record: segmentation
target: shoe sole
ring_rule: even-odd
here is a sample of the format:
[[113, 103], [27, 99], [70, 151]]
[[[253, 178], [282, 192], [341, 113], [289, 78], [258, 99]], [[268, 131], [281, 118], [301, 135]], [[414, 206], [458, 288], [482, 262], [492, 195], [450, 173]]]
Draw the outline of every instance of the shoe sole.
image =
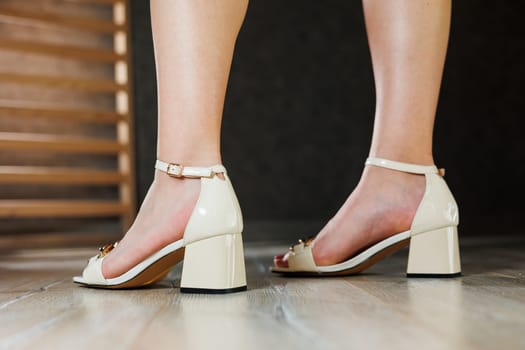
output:
[[240, 292], [245, 291], [247, 290], [247, 286], [242, 286], [240, 287], [231, 288], [225, 289], [217, 289], [195, 288], [183, 288], [185, 287], [180, 288], [181, 293], [202, 294], [224, 294]]
[[375, 264], [379, 261], [388, 256], [409, 245], [411, 239], [409, 238], [391, 245], [371, 256], [366, 260], [359, 264], [351, 268], [346, 269], [338, 271], [328, 272], [297, 271], [273, 270], [272, 268], [272, 272], [281, 274], [287, 277], [297, 276], [298, 277], [319, 277], [342, 276], [354, 275], [358, 274], [364, 270]]

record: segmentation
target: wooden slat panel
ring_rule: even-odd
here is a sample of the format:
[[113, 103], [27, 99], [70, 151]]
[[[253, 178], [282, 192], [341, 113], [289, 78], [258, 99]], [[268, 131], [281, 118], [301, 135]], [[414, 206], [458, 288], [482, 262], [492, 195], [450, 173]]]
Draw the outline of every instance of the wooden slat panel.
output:
[[107, 171], [88, 169], [54, 168], [50, 167], [14, 166], [0, 166], [0, 183], [5, 184], [91, 184], [96, 185], [117, 184], [128, 179], [125, 175], [115, 171]]
[[116, 154], [125, 150], [125, 145], [112, 141], [81, 139], [70, 139], [59, 136], [24, 133], [16, 133], [0, 132], [0, 149], [7, 150], [17, 150], [50, 151], [64, 153], [76, 153], [99, 154]]
[[25, 20], [33, 20], [47, 23], [53, 25], [63, 26], [71, 28], [86, 30], [96, 32], [109, 33], [113, 33], [120, 30], [125, 30], [124, 27], [109, 21], [78, 17], [70, 17], [51, 13], [30, 11], [3, 5], [2, 7], [0, 4], [0, 16], [6, 16], [18, 18]]
[[2, 72], [0, 75], [0, 81], [19, 84], [28, 84], [44, 86], [55, 88], [72, 89], [83, 90], [92, 92], [109, 93], [113, 93], [127, 88], [126, 84], [119, 84], [113, 81], [109, 80], [82, 79], [65, 77], [27, 75], [23, 74]]
[[56, 56], [63, 58], [69, 58], [88, 61], [113, 62], [124, 59], [124, 57], [112, 51], [107, 50], [83, 48], [82, 47], [66, 46], [16, 40], [9, 40], [0, 38], [0, 48], [36, 54]]
[[101, 216], [115, 216], [123, 213], [127, 210], [126, 206], [118, 202], [106, 201], [92, 201], [70, 200], [0, 200], [0, 217], [7, 218], [54, 217], [78, 217]]
[[[133, 196], [133, 164], [130, 158], [132, 135], [132, 112], [125, 105], [129, 105], [129, 31], [127, 17], [128, 0], [53, 0], [49, 6], [12, 1], [0, 2], [0, 20], [9, 34], [0, 39], [0, 48], [6, 55], [5, 63], [0, 69], [0, 81], [7, 90], [2, 99], [14, 99], [6, 103], [0, 99], [0, 118], [9, 118], [3, 129], [7, 131], [22, 130], [26, 132], [0, 132], [0, 151], [5, 157], [11, 153], [4, 150], [16, 150], [35, 158], [43, 156], [47, 159], [55, 153], [74, 154], [108, 154], [116, 157], [103, 157], [108, 161], [119, 160], [115, 170], [101, 170], [87, 158], [81, 165], [87, 169], [72, 168], [64, 165], [52, 169], [47, 163], [42, 167], [35, 166], [29, 162], [22, 166], [23, 159], [17, 161], [18, 166], [0, 165], [0, 184], [13, 190], [24, 189], [27, 184], [43, 184], [52, 186], [37, 186], [44, 190], [36, 194], [30, 191], [17, 197], [26, 199], [0, 200], [0, 218], [11, 223], [18, 223], [13, 218], [21, 218], [20, 223], [37, 223], [39, 218], [111, 217], [112, 225], [129, 222], [134, 215]], [[63, 198], [60, 185], [110, 185], [110, 192], [84, 190], [82, 186], [75, 188], [83, 192], [73, 199]], [[62, 135], [33, 134], [37, 130], [46, 130], [46, 119], [50, 119], [49, 130], [59, 121], [59, 130], [49, 132]], [[75, 121], [109, 124], [105, 125], [83, 125]], [[89, 135], [105, 135], [105, 139], [88, 139]], [[67, 99], [64, 94], [72, 94], [75, 99]], [[57, 66], [55, 58], [64, 58]], [[13, 156], [9, 156], [4, 164], [9, 164]], [[35, 69], [41, 65], [31, 62], [41, 62], [42, 69]], [[49, 197], [47, 190], [56, 191]], [[60, 123], [63, 119], [74, 123]], [[90, 200], [78, 200], [87, 196]], [[120, 189], [117, 198], [116, 186]], [[36, 218], [27, 221], [23, 218]]]
[[68, 109], [53, 109], [42, 107], [27, 107], [31, 105], [28, 103], [18, 105], [7, 101], [0, 101], [0, 113], [5, 113], [9, 115], [20, 117], [40, 117], [52, 119], [66, 119], [70, 121], [74, 120], [97, 123], [113, 123], [127, 119], [127, 115], [120, 114], [112, 111], [82, 110]]

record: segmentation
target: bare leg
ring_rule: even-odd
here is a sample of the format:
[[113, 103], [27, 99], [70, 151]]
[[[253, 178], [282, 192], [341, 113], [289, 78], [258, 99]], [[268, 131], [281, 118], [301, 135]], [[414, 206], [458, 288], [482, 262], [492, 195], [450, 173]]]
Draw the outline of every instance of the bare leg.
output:
[[[450, 26], [451, 0], [395, 0], [391, 1], [373, 0], [363, 0], [377, 93], [375, 123], [370, 155], [404, 162], [420, 164], [433, 164], [432, 147], [432, 133]], [[313, 243], [313, 254], [317, 265], [329, 265], [343, 261], [365, 247], [397, 233], [408, 230], [424, 192], [424, 177], [375, 167], [366, 167], [357, 187], [337, 213], [321, 231]], [[287, 266], [286, 257], [276, 256], [276, 265]]]
[[[226, 87], [236, 38], [246, 11], [248, 0], [151, 0], [152, 25], [155, 48], [158, 88], [158, 159], [190, 166], [208, 166], [221, 163], [220, 146], [220, 128]], [[165, 173], [156, 171], [154, 180], [142, 205], [136, 220], [122, 241], [103, 262], [103, 273], [106, 278], [117, 277], [162, 247], [181, 238], [198, 196], [200, 184], [198, 180], [169, 178]]]

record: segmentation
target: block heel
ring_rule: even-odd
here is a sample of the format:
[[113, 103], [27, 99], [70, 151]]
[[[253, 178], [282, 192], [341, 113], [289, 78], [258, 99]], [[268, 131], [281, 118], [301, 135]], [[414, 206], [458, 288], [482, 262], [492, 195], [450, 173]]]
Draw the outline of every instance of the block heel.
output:
[[419, 234], [412, 237], [410, 241], [408, 262], [407, 269], [407, 277], [455, 277], [461, 275], [461, 269], [459, 249], [457, 228], [455, 225]]
[[227, 234], [198, 241], [187, 245], [185, 249], [180, 292], [187, 293], [222, 294], [242, 291], [247, 290], [242, 238], [242, 234]]

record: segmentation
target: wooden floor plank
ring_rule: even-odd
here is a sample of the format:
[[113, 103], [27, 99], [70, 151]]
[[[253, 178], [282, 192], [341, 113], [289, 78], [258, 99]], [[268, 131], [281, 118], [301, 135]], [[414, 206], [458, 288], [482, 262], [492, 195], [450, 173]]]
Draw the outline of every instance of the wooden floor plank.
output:
[[[164, 281], [150, 288], [139, 290], [111, 291], [82, 288], [71, 283], [70, 277], [79, 272], [89, 256], [96, 253], [95, 249], [67, 249], [11, 251], [0, 256], [0, 348], [39, 349], [71, 348], [80, 349], [106, 348], [119, 349], [143, 349], [155, 344], [155, 349], [202, 349], [217, 348], [240, 349], [338, 349], [361, 348], [414, 349], [522, 349], [525, 345], [525, 284], [523, 278], [524, 259], [514, 257], [525, 249], [525, 242], [498, 246], [469, 246], [462, 249], [464, 276], [456, 279], [408, 279], [404, 276], [406, 250], [388, 258], [365, 273], [352, 277], [312, 278], [286, 278], [271, 274], [268, 270], [272, 255], [287, 247], [283, 245], [247, 244], [246, 255], [249, 292], [226, 295], [203, 295], [181, 294], [179, 290], [181, 266], [177, 266]], [[507, 261], [500, 261], [505, 256], [514, 258]]]

